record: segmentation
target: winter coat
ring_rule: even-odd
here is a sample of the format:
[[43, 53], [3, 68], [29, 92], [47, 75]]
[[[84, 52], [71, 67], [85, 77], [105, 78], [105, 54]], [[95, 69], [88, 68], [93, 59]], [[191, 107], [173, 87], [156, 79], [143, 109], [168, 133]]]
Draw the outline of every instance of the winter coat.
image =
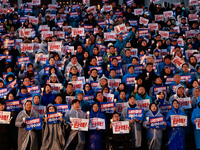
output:
[[[85, 133], [84, 131], [70, 130], [69, 136], [66, 143], [64, 150], [68, 150], [68, 147], [74, 138], [75, 138], [76, 134], [78, 134], [78, 143], [75, 150], [84, 150], [85, 142]], [[65, 117], [64, 119], [67, 125], [70, 125], [71, 121], [70, 123], [70, 117], [75, 118], [83, 118], [83, 120], [86, 116], [84, 112], [80, 109], [76, 111], [72, 106], [70, 110], [71, 111], [66, 112]]]
[[144, 120], [143, 125], [147, 130], [147, 142], [149, 150], [159, 150], [161, 149], [162, 139], [162, 130], [164, 129], [160, 128], [158, 128], [152, 129], [154, 128], [149, 128], [149, 124], [148, 126], [147, 123], [146, 117], [160, 117], [164, 116], [160, 113], [159, 109], [155, 115], [154, 115], [150, 109], [146, 114], [145, 117], [145, 122]]
[[43, 92], [42, 103], [42, 105], [46, 106], [54, 100], [55, 96], [55, 95], [50, 92], [48, 95], [46, 92]]
[[[131, 132], [130, 137], [131, 140], [132, 138], [130, 145], [131, 148], [137, 147], [141, 147], [142, 137], [142, 131], [141, 122], [135, 122], [134, 120], [134, 123], [129, 125], [131, 127], [130, 134]], [[127, 106], [122, 109], [121, 115], [121, 119], [124, 121], [130, 121], [130, 119], [127, 119], [127, 112], [128, 108], [131, 108], [128, 102], [127, 101]], [[137, 106], [134, 108], [138, 108]]]
[[169, 147], [169, 150], [177, 150], [177, 149], [181, 150], [185, 150], [185, 142], [186, 144], [185, 137], [185, 132], [186, 128], [184, 127], [176, 127], [172, 128], [171, 125], [171, 115], [182, 115], [186, 116], [185, 112], [181, 109], [179, 107], [177, 113], [175, 109], [173, 106], [173, 103], [174, 99], [171, 103], [171, 110], [167, 113], [166, 118], [167, 125], [168, 129], [168, 135], [169, 139], [168, 143]]
[[24, 104], [24, 110], [21, 111], [18, 115], [16, 119], [15, 126], [18, 127], [18, 150], [26, 150], [29, 140], [30, 140], [31, 144], [30, 142], [30, 150], [38, 150], [38, 143], [37, 136], [36, 132], [31, 130], [27, 131], [26, 132], [25, 127], [22, 126], [23, 120], [23, 118], [33, 118], [38, 117], [38, 113], [36, 111], [32, 110], [31, 109], [30, 116], [26, 113], [25, 106], [25, 105], [27, 101], [25, 101]]

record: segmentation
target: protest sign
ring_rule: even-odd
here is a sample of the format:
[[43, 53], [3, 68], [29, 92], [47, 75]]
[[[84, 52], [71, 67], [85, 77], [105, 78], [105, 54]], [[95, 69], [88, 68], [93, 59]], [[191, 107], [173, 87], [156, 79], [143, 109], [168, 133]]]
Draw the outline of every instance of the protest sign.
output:
[[89, 129], [92, 130], [100, 129], [105, 130], [105, 119], [99, 118], [90, 118], [89, 123]]
[[75, 118], [71, 118], [72, 121], [71, 121], [73, 125], [71, 127], [72, 130], [84, 131], [88, 131], [89, 119]]
[[42, 118], [26, 118], [25, 121], [26, 124], [25, 129], [26, 131], [36, 129], [37, 130], [41, 130], [42, 128]]
[[129, 133], [129, 127], [128, 129], [129, 125], [129, 121], [118, 121], [116, 122], [112, 122], [112, 126], [113, 134], [125, 134]]

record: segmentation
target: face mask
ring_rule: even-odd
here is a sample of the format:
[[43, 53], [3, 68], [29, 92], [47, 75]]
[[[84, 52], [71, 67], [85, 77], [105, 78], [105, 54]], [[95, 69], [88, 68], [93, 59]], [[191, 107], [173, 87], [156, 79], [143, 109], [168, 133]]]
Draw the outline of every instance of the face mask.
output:
[[97, 41], [97, 43], [101, 44], [101, 41]]

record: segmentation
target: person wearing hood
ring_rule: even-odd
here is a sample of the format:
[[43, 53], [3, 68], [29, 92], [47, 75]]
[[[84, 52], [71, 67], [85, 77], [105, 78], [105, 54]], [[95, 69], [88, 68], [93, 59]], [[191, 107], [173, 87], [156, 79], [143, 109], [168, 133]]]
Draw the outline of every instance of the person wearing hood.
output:
[[[171, 116], [174, 115], [181, 115], [186, 116], [185, 112], [181, 109], [180, 110], [179, 103], [176, 99], [173, 99], [171, 102], [171, 110], [167, 113], [166, 118], [167, 125], [168, 129], [168, 140], [169, 138], [168, 142], [169, 150], [177, 150], [177, 149], [181, 150], [185, 150], [186, 141], [185, 138], [185, 133], [186, 127], [184, 126], [177, 127], [171, 126]], [[189, 124], [187, 119], [187, 125]]]
[[42, 100], [42, 105], [46, 106], [54, 100], [55, 96], [56, 95], [52, 94], [51, 89], [51, 85], [47, 84], [44, 86], [44, 90]]
[[[147, 141], [148, 149], [151, 150], [159, 150], [161, 149], [162, 139], [162, 132], [164, 131], [161, 131], [166, 129], [164, 128], [149, 128], [149, 123], [150, 125], [149, 118], [150, 117], [163, 117], [163, 116], [160, 112], [160, 111], [155, 103], [151, 103], [149, 106], [149, 111], [145, 114], [145, 118], [143, 124], [144, 128], [148, 129], [147, 130]], [[167, 125], [165, 121], [164, 123], [165, 127]]]
[[185, 87], [183, 85], [179, 84], [176, 88], [176, 90], [175, 94], [170, 96], [169, 101], [171, 103], [173, 99], [183, 98], [187, 97], [185, 95]]
[[32, 96], [32, 100], [33, 106], [42, 106], [41, 101], [42, 100], [40, 94], [37, 93]]
[[125, 74], [122, 78], [122, 83], [125, 83], [127, 86], [128, 91], [130, 92], [130, 91], [133, 86], [132, 82], [131, 85], [130, 83], [129, 85], [127, 80], [130, 78], [133, 78], [137, 76], [134, 72], [134, 65], [130, 64], [129, 64], [127, 68], [127, 71], [126, 76]]
[[[84, 150], [85, 142], [85, 132], [83, 131], [74, 130], [70, 130], [69, 132], [69, 136], [66, 142], [66, 144], [64, 150], [76, 150], [74, 149], [79, 150]], [[80, 105], [80, 101], [76, 99], [72, 101], [72, 105], [70, 106], [72, 106], [70, 110], [66, 112], [64, 119], [66, 123], [69, 127], [68, 128], [72, 126], [73, 118], [80, 118], [84, 119], [86, 118], [86, 114], [81, 110]], [[87, 117], [89, 120], [89, 115]]]
[[95, 92], [99, 91], [98, 90], [103, 88], [103, 87], [108, 85], [108, 80], [103, 73], [103, 76], [100, 78], [98, 82], [99, 82], [99, 85], [95, 88]]
[[139, 89], [134, 90], [131, 95], [135, 96], [136, 101], [137, 100], [141, 100], [150, 99], [150, 103], [152, 103], [152, 98], [149, 96], [148, 95], [145, 89], [145, 87], [141, 86], [139, 87], [137, 88]]
[[149, 96], [152, 98], [153, 102], [156, 98], [156, 93], [154, 92], [154, 88], [158, 87], [156, 86], [163, 87], [164, 87], [163, 84], [162, 78], [159, 76], [158, 75], [154, 81], [153, 80], [153, 85], [150, 89], [149, 92]]
[[31, 149], [32, 150], [38, 150], [38, 143], [36, 131], [35, 129], [28, 131], [25, 130], [26, 124], [24, 121], [25, 118], [34, 118], [39, 117], [38, 113], [32, 109], [32, 101], [30, 100], [25, 100], [23, 106], [24, 110], [21, 111], [18, 115], [15, 122], [15, 126], [18, 127], [18, 149], [21, 150]]
[[[10, 82], [14, 82], [15, 78], [15, 77], [14, 73], [10, 72], [9, 72], [6, 77], [4, 81], [4, 84], [6, 88], [10, 83], [13, 84]], [[17, 94], [18, 88], [17, 82], [14, 86], [13, 88], [12, 86], [10, 90], [15, 94]]]
[[114, 43], [114, 47], [116, 47], [118, 49], [119, 55], [123, 49], [128, 41], [132, 38], [131, 37], [135, 35], [135, 28], [131, 28], [133, 29], [131, 30], [130, 31], [126, 38], [123, 40], [123, 37], [120, 33], [117, 37], [117, 39], [115, 45]]
[[157, 78], [157, 76], [154, 71], [153, 68], [153, 64], [151, 63], [147, 63], [145, 70], [144, 68], [143, 71], [141, 75], [144, 79], [145, 77], [145, 82], [143, 83], [147, 86], [146, 87], [147, 92], [149, 92], [149, 91], [153, 84], [152, 85], [153, 81]]
[[175, 74], [174, 76], [174, 80], [170, 86], [169, 87], [170, 95], [172, 95], [176, 93], [176, 87], [180, 84], [184, 86], [186, 89], [186, 86], [182, 83], [181, 82], [181, 78], [179, 74]]
[[155, 105], [156, 104], [159, 108], [159, 105], [170, 104], [167, 100], [166, 101], [167, 96], [166, 92], [164, 92], [160, 90], [156, 93]]
[[[88, 144], [87, 150], [100, 150], [105, 149], [105, 144], [104, 144], [99, 141], [103, 141], [104, 137], [104, 130], [98, 129], [94, 130], [89, 130], [88, 137], [89, 137], [87, 146]], [[105, 120], [105, 127], [107, 127], [107, 123], [106, 116], [102, 113], [100, 111], [99, 105], [96, 103], [95, 102], [92, 106], [90, 115], [90, 119], [95, 118], [100, 118]]]
[[90, 106], [88, 102], [84, 100], [83, 99], [83, 91], [79, 90], [76, 91], [76, 97], [74, 98], [79, 100], [80, 108], [81, 110], [85, 112], [90, 111]]
[[[42, 143], [41, 150], [54, 149], [59, 150], [63, 150], [65, 145], [65, 125], [64, 121], [62, 117], [58, 119], [62, 122], [60, 123], [49, 124], [47, 123], [48, 117], [45, 117], [43, 121], [42, 128], [43, 135], [42, 139]], [[54, 104], [48, 104], [47, 109], [47, 113], [52, 112], [57, 112], [57, 110], [55, 106], [52, 105]]]
[[191, 100], [192, 102], [192, 109], [198, 108], [197, 107], [197, 102], [199, 98], [200, 94], [200, 90], [197, 86], [196, 88], [193, 88]]
[[142, 132], [141, 121], [140, 121], [136, 119], [133, 120], [127, 119], [127, 112], [128, 108], [138, 108], [136, 104], [136, 100], [134, 96], [130, 95], [132, 96], [129, 96], [127, 104], [122, 110], [121, 115], [121, 119], [124, 121], [129, 121], [129, 126], [131, 127], [130, 134], [130, 140], [131, 140], [130, 144], [130, 148], [137, 148], [141, 147], [142, 139]]
[[54, 72], [53, 74], [50, 75], [49, 79], [49, 83], [59, 83], [57, 76]]
[[193, 110], [192, 114], [191, 121], [193, 124], [194, 132], [196, 147], [196, 149], [200, 149], [200, 137], [199, 139], [200, 134], [199, 129], [196, 128], [197, 124], [196, 126], [197, 122], [197, 118], [198, 120], [200, 117], [200, 98], [198, 98], [198, 100], [196, 104], [197, 104], [197, 107]]

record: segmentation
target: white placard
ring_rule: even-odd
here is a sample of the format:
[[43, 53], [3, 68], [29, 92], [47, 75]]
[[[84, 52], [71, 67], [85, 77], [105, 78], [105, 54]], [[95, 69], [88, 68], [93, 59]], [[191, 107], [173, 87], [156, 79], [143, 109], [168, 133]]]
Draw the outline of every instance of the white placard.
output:
[[129, 133], [129, 127], [128, 129], [129, 125], [129, 121], [116, 121], [118, 122], [113, 122], [112, 124], [113, 134], [125, 134]]
[[179, 115], [171, 115], [171, 127], [174, 127], [172, 126], [176, 127], [183, 126], [187, 126], [187, 116]]
[[90, 130], [103, 129], [104, 131], [105, 127], [105, 119], [99, 118], [90, 118], [90, 122], [89, 127]]
[[84, 131], [88, 131], [89, 119], [74, 118], [71, 118], [71, 121], [73, 125], [71, 127], [72, 130]]

